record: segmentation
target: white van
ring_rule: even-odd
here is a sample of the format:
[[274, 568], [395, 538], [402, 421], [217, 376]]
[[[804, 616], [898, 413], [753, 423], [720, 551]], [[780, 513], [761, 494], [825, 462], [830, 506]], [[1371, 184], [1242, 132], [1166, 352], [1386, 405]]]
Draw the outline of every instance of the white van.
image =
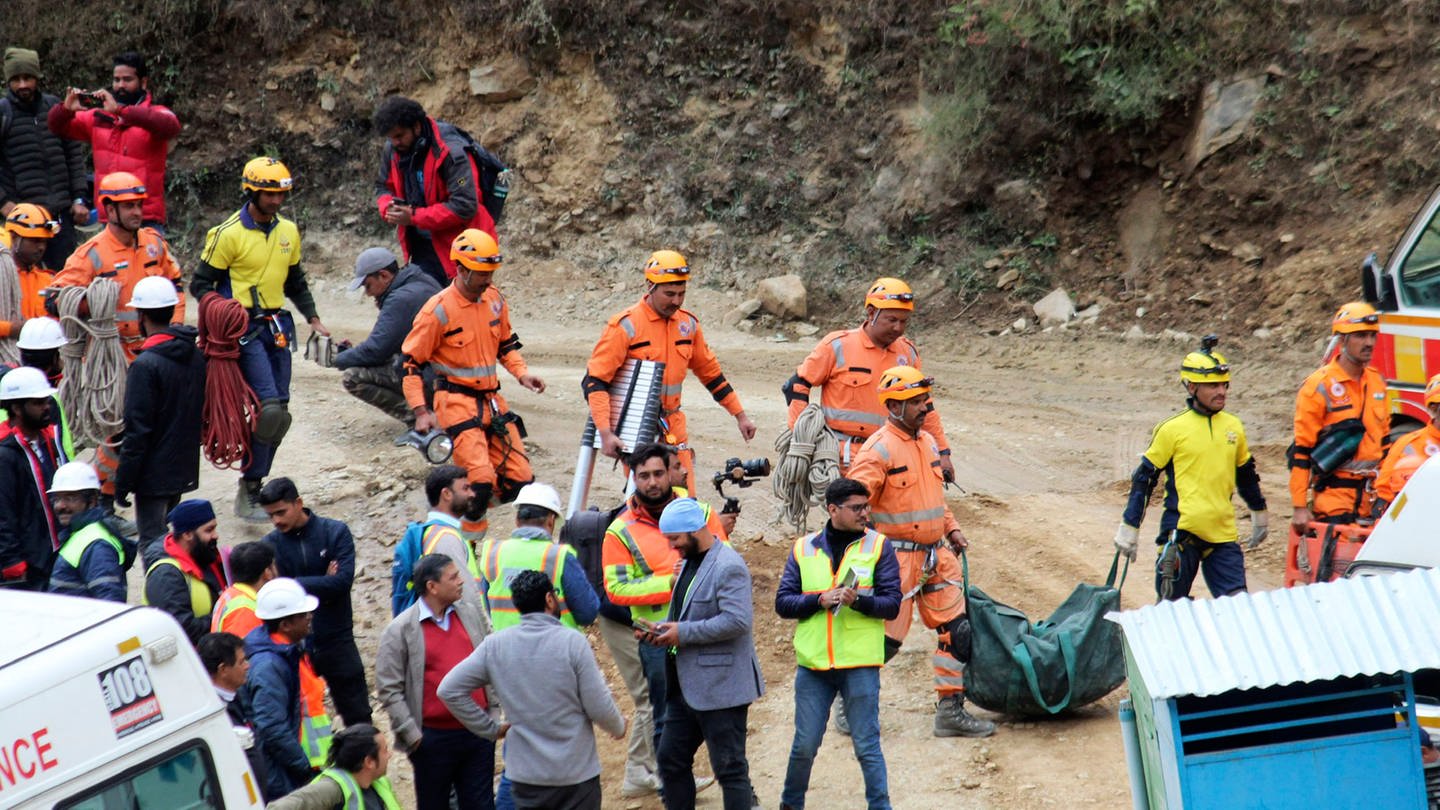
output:
[[0, 590], [0, 807], [72, 810], [129, 810], [153, 808], [260, 808], [264, 802], [232, 725], [198, 657], [174, 618], [159, 610], [81, 598]]
[[1440, 568], [1440, 536], [1436, 535], [1440, 522], [1440, 465], [1431, 456], [1411, 477], [1379, 520], [1349, 568], [1348, 576], [1370, 575], [1414, 568]]

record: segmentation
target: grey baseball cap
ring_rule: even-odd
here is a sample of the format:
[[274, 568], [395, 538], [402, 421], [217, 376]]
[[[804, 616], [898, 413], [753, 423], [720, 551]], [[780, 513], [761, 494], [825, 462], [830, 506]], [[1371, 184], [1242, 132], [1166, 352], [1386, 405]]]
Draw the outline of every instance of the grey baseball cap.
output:
[[389, 249], [382, 247], [371, 247], [361, 252], [357, 258], [354, 273], [354, 278], [348, 288], [352, 290], [360, 289], [365, 278], [374, 273], [388, 269], [394, 271], [398, 270], [398, 261], [394, 255]]

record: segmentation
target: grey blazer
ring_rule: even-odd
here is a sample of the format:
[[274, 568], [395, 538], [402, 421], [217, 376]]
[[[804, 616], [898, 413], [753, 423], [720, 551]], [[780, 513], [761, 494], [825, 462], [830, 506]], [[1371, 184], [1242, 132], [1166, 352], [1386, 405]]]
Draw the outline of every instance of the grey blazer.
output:
[[744, 559], [730, 546], [717, 540], [702, 562], [684, 598], [678, 617], [677, 673], [686, 704], [699, 712], [747, 705], [764, 694], [764, 684], [753, 642], [753, 604], [750, 573]]
[[[419, 743], [422, 733], [421, 724], [425, 654], [424, 634], [420, 624], [419, 600], [415, 604], [398, 615], [383, 631], [375, 661], [375, 679], [378, 697], [389, 716], [399, 751], [408, 752]], [[473, 644], [478, 646], [481, 640], [491, 633], [491, 624], [486, 614], [463, 598], [454, 605], [455, 612], [452, 621], [458, 618]]]

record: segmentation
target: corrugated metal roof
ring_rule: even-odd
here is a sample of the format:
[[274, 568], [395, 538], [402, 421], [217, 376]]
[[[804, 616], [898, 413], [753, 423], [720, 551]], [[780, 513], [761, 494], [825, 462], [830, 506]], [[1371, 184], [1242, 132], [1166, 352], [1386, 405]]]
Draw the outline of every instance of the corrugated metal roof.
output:
[[1151, 698], [1160, 699], [1185, 695], [1208, 696], [1239, 689], [1259, 688], [1351, 676], [1440, 668], [1440, 569], [1427, 569], [1206, 600], [1166, 602], [1126, 612], [1112, 612], [1105, 617], [1121, 625], [1139, 673]]

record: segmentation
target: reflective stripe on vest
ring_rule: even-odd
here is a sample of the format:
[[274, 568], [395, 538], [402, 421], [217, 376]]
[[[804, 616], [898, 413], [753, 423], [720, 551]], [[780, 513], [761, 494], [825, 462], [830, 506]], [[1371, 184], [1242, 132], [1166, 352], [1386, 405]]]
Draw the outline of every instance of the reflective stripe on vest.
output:
[[[631, 517], [625, 521], [618, 531], [612, 528], [607, 533], [621, 541], [626, 548], [639, 572], [637, 579], [655, 576], [655, 572], [646, 558], [631, 531], [631, 527], [640, 524], [640, 520], [631, 513]], [[650, 621], [664, 621], [669, 607], [667, 598], [666, 603], [657, 605], [629, 605], [632, 616]], [[615, 581], [622, 583], [630, 581], [631, 573], [629, 566], [618, 565], [610, 567], [607, 573], [613, 573]], [[655, 590], [669, 593], [670, 589], [668, 585]], [[652, 524], [645, 524], [648, 528]]]
[[454, 527], [439, 522], [428, 524], [422, 535], [422, 556], [434, 553], [440, 539], [447, 530], [458, 538], [466, 553], [466, 562], [465, 566], [472, 578], [478, 581], [481, 575], [479, 564], [474, 548]]
[[[146, 572], [147, 577], [162, 565], [171, 565], [181, 572], [189, 587], [192, 614], [197, 617], [209, 616], [212, 612], [213, 604], [211, 592], [208, 585], [201, 579], [197, 579], [182, 569], [178, 561], [170, 557], [163, 557], [151, 565]], [[148, 598], [142, 596], [142, 604], [149, 606]]]
[[325, 765], [332, 742], [333, 725], [324, 708], [325, 682], [314, 671], [310, 657], [307, 653], [302, 659], [299, 669], [299, 675], [301, 687], [299, 741], [301, 747], [312, 767], [321, 767]]
[[227, 589], [221, 595], [214, 608], [212, 615], [211, 632], [220, 632], [228, 616], [235, 611], [247, 609], [253, 613], [256, 608], [256, 601], [254, 596], [237, 590]]
[[552, 582], [561, 611], [560, 621], [566, 626], [578, 629], [578, 624], [570, 613], [561, 583], [567, 555], [566, 547], [546, 540], [511, 537], [505, 540], [487, 541], [483, 546], [483, 561], [482, 575], [488, 582], [486, 598], [488, 602], [493, 630], [498, 631], [520, 623], [520, 616], [514, 605], [510, 585], [511, 578], [523, 570], [540, 571]]
[[115, 549], [119, 559], [123, 565], [124, 553], [121, 541], [113, 536], [99, 520], [87, 525], [71, 535], [61, 547], [58, 553], [59, 557], [67, 562], [70, 566], [78, 571], [80, 567], [80, 562], [86, 549], [93, 543], [99, 541], [106, 541]]
[[[842, 607], [835, 613], [825, 607], [799, 622], [795, 631], [794, 644], [798, 665], [813, 670], [827, 670], [884, 665], [884, 620], [864, 615], [848, 607]], [[800, 570], [802, 592], [816, 594], [836, 588], [850, 570], [856, 573], [855, 587], [861, 595], [873, 595], [875, 569], [883, 547], [883, 535], [868, 529], [863, 537], [848, 546], [836, 571], [832, 571], [830, 557], [815, 547], [818, 532], [798, 539], [791, 552]]]
[[[326, 768], [315, 779], [329, 778], [341, 787], [343, 800], [339, 810], [365, 810], [365, 804], [361, 789], [350, 772], [336, 768]], [[387, 777], [378, 777], [371, 786], [380, 799], [385, 810], [402, 810], [394, 794]]]

